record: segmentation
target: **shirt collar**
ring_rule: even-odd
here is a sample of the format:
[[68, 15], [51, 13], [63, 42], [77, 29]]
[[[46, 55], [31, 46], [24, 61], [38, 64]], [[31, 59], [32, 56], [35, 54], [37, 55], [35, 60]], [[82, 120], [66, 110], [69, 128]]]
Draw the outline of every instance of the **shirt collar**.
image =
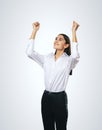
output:
[[[65, 53], [67, 52], [62, 52], [64, 53], [60, 56], [62, 57], [69, 56]], [[55, 51], [54, 54], [52, 51], [51, 55], [54, 56], [55, 55]]]

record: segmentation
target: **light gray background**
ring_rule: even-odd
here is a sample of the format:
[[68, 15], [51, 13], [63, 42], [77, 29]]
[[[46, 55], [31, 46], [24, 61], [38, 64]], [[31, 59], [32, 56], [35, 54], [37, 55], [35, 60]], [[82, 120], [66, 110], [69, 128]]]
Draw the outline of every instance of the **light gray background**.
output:
[[68, 126], [68, 130], [102, 130], [102, 94], [101, 96], [102, 88], [102, 73], [101, 68], [102, 64], [101, 60], [102, 50], [102, 18], [101, 14], [102, 10], [102, 4], [101, 0], [0, 0], [0, 130], [43, 130], [43, 126], [41, 116], [40, 107], [41, 97], [44, 89], [43, 70], [35, 63], [26, 56], [25, 51], [28, 39], [31, 33], [32, 29], [32, 24], [34, 21], [38, 21], [41, 23], [41, 27], [37, 35], [35, 49], [42, 54], [46, 54], [53, 51], [53, 43], [54, 39], [58, 33], [67, 33], [71, 38], [71, 29], [72, 21], [75, 20], [80, 23], [80, 27], [77, 33], [79, 43], [80, 61], [77, 66], [73, 71], [73, 76], [70, 76], [66, 91], [68, 95], [68, 107], [69, 111]]

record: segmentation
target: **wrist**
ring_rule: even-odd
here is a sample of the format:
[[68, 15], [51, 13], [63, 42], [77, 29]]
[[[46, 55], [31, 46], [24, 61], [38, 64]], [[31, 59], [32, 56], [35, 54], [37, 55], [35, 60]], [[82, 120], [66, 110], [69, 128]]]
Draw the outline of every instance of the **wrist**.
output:
[[35, 33], [39, 30], [37, 30], [33, 29], [32, 32]]
[[76, 30], [72, 30], [72, 33], [75, 34], [76, 32]]

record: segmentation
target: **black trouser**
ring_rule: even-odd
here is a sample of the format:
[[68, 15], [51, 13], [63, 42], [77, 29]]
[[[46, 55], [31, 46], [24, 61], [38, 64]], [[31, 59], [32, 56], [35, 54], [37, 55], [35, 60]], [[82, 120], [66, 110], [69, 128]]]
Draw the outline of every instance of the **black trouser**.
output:
[[57, 130], [67, 130], [67, 122], [68, 114], [67, 103], [68, 105], [67, 101], [68, 103], [67, 99], [67, 95], [65, 91], [56, 93], [57, 92], [52, 93], [45, 90], [42, 97], [41, 104], [42, 119], [43, 121], [44, 130], [55, 130], [55, 126]]

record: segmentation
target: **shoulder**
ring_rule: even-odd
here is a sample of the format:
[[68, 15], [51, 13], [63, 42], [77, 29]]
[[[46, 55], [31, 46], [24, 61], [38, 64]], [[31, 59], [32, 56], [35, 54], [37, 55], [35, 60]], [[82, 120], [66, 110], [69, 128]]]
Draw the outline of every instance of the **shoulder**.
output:
[[53, 53], [49, 53], [45, 55], [45, 61], [48, 60], [52, 59], [54, 57], [54, 53], [52, 52]]
[[69, 65], [71, 63], [72, 59], [71, 54], [70, 56], [64, 52], [63, 57], [62, 55], [63, 62], [64, 62]]
[[71, 57], [69, 55], [64, 52], [62, 56], [63, 57], [66, 59], [69, 59]]
[[54, 56], [54, 53], [52, 52], [48, 54], [47, 53], [46, 58], [50, 58]]

